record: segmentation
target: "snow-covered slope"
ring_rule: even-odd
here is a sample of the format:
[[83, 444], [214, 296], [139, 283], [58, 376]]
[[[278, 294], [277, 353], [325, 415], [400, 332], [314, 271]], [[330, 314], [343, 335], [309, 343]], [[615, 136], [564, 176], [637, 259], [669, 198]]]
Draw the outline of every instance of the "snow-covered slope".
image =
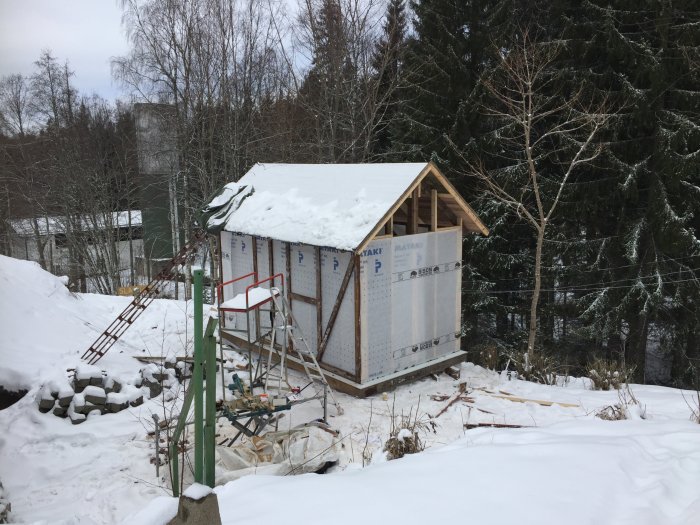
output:
[[[39, 413], [34, 397], [43, 384], [67, 384], [67, 369], [75, 367], [84, 351], [129, 302], [131, 298], [69, 293], [61, 279], [44, 271], [35, 263], [0, 256], [0, 384], [9, 389], [28, 389], [28, 395], [0, 413], [0, 480], [13, 510], [11, 516], [16, 521], [34, 523], [114, 523], [166, 491], [155, 484], [155, 470], [149, 459], [153, 454], [153, 439], [147, 436], [152, 412], [163, 414], [163, 407], [156, 401], [147, 401], [144, 405], [113, 414], [90, 418], [79, 426], [72, 426], [70, 420]], [[126, 381], [135, 378], [143, 365], [130, 356], [140, 355], [183, 354], [185, 345], [189, 344], [187, 328], [192, 323], [185, 313], [188, 304], [179, 301], [159, 300], [153, 303], [146, 312], [100, 362], [99, 366]]]
[[[0, 332], [0, 384], [9, 390], [28, 389], [40, 383], [65, 377], [66, 368], [74, 367], [85, 350], [129, 303], [132, 298], [87, 294], [71, 294], [65, 286], [63, 280], [43, 270], [36, 263], [0, 256], [0, 321], [2, 325]], [[185, 303], [157, 299], [149, 308], [148, 315], [140, 319], [110, 351], [102, 362], [115, 374], [134, 370], [135, 361], [129, 355], [158, 355], [179, 350], [186, 342], [184, 337], [170, 338], [174, 334], [183, 335], [186, 324]]]
[[[444, 525], [471, 523], [482, 525], [516, 524], [521, 525], [564, 524], [568, 525], [619, 524], [652, 525], [697, 524], [700, 511], [700, 426], [689, 423], [665, 422], [584, 420], [561, 423], [544, 428], [524, 429], [474, 429], [454, 443], [386, 463], [324, 476], [310, 474], [294, 477], [249, 476], [215, 489], [224, 525], [288, 523], [351, 525], [362, 523], [429, 524]], [[123, 523], [146, 524], [166, 523], [176, 510], [177, 500], [162, 498]]]
[[[601, 421], [594, 416], [598, 409], [619, 402], [618, 392], [591, 392], [588, 380], [572, 379], [560, 387], [532, 384], [464, 363], [459, 382], [445, 375], [400, 386], [393, 392], [361, 400], [339, 395], [346, 414], [329, 418], [343, 448], [339, 465], [328, 474], [281, 477], [249, 476], [217, 488], [224, 523], [386, 523], [451, 525], [455, 523], [579, 524], [618, 523], [666, 525], [695, 525], [700, 514], [700, 426], [689, 421], [690, 392], [655, 386], [630, 385], [641, 406], [631, 413], [647, 417], [630, 421]], [[67, 420], [38, 412], [34, 397], [43, 383], [66, 380], [66, 369], [76, 366], [80, 354], [129, 302], [127, 298], [68, 293], [60, 280], [31, 263], [0, 257], [0, 384], [30, 389], [28, 396], [0, 413], [0, 478], [13, 510], [12, 519], [25, 523], [102, 524], [165, 523], [175, 510], [164, 468], [159, 479], [150, 461], [154, 453], [151, 413], [178, 413], [178, 402], [165, 406], [154, 400], [118, 413], [94, 417], [75, 427]], [[192, 320], [185, 302], [156, 300], [99, 365], [129, 380], [142, 367], [131, 355], [182, 354], [189, 343]], [[422, 435], [427, 451], [387, 463], [380, 451], [389, 434], [392, 416], [411, 413], [436, 424]], [[297, 406], [281, 420], [280, 431], [320, 416], [318, 403]], [[465, 430], [464, 423], [502, 423], [530, 427], [517, 429], [481, 428]], [[463, 381], [467, 383], [468, 399], [447, 406]], [[223, 437], [235, 432], [223, 419], [216, 430]], [[511, 396], [558, 403], [548, 406], [534, 402], [514, 402]], [[362, 469], [363, 459], [372, 456], [371, 465]], [[431, 400], [433, 394], [448, 396]]]

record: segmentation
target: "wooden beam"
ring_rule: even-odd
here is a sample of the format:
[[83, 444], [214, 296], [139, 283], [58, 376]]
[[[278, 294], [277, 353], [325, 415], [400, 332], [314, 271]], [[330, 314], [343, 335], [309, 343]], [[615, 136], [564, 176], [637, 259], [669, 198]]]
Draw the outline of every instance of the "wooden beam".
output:
[[[223, 232], [220, 232], [218, 236], [217, 235], [216, 247], [218, 251], [219, 273], [219, 283], [224, 283], [223, 271], [222, 248], [222, 242], [221, 237]], [[217, 294], [217, 308], [219, 303], [223, 300], [223, 297], [218, 297], [218, 291]], [[221, 293], [223, 296], [223, 286], [221, 289]]]
[[317, 359], [320, 363], [324, 353], [342, 303], [351, 276], [354, 268], [354, 263], [353, 256], [351, 253], [351, 258], [342, 281], [335, 303], [332, 310], [318, 350]]
[[431, 231], [433, 232], [437, 231], [438, 218], [437, 199], [437, 190], [433, 189], [431, 192]]
[[267, 240], [268, 248], [269, 270], [271, 276], [275, 274], [274, 267], [273, 245], [273, 242], [271, 238]]
[[362, 345], [361, 336], [361, 302], [360, 259], [360, 255], [354, 255], [354, 304], [355, 334], [355, 377], [356, 382], [361, 383], [361, 369], [362, 365], [361, 350]]
[[431, 162], [429, 166], [432, 174], [443, 186], [456, 201], [458, 204], [475, 225], [479, 232], [486, 236], [489, 234], [489, 230], [472, 209], [461, 196], [452, 185], [439, 171]]
[[319, 247], [315, 247], [316, 273], [316, 311], [317, 333], [316, 343], [317, 353], [322, 337], [322, 293], [321, 262], [321, 255]]
[[296, 300], [310, 304], [315, 306], [317, 304], [317, 300], [316, 298], [292, 292], [288, 292], [290, 299], [295, 300]]
[[[293, 311], [292, 290], [292, 283], [291, 260], [291, 247], [288, 241], [285, 245], [286, 271], [287, 275], [287, 281], [286, 288], [289, 299], [288, 306], [291, 313]], [[292, 340], [288, 341], [287, 350], [289, 353], [293, 353], [293, 346], [291, 341]]]
[[[253, 254], [252, 252], [253, 270], [255, 273], [255, 277], [256, 281], [260, 280], [260, 277], [258, 273], [257, 243], [255, 235], [251, 235], [252, 242], [252, 246]], [[256, 341], [260, 339], [260, 311], [256, 307], [254, 316], [255, 322]]]
[[291, 264], [291, 250], [290, 243], [286, 241], [285, 246], [285, 258], [286, 268], [285, 268], [287, 275], [287, 281], [286, 286], [288, 293], [292, 291], [292, 287]]
[[414, 190], [409, 202], [408, 221], [407, 234], [409, 235], [417, 233], [418, 228], [419, 210], [419, 202], [418, 189]]

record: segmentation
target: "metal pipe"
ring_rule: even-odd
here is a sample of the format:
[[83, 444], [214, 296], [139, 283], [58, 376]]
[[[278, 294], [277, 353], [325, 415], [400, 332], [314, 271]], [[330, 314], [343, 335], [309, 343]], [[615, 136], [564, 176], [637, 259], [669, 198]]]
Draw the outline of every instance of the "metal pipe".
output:
[[203, 282], [203, 270], [199, 268], [194, 271], [194, 367], [192, 380], [194, 389], [194, 421], [195, 425], [194, 434], [194, 479], [196, 483], [203, 484], [203, 432], [204, 428], [203, 399], [203, 308], [202, 300]]
[[206, 377], [205, 420], [204, 435], [204, 484], [213, 488], [215, 481], [215, 425], [216, 419], [215, 415], [216, 409], [216, 341], [213, 332], [217, 320], [210, 318], [208, 323], [204, 345], [205, 353]]

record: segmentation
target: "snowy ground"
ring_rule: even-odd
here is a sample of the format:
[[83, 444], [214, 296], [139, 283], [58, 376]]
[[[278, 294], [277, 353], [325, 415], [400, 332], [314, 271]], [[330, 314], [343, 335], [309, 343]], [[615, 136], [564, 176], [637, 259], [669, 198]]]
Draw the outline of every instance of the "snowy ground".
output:
[[[329, 418], [342, 448], [340, 462], [328, 475], [247, 476], [216, 489], [224, 523], [346, 523], [367, 522], [426, 523], [581, 523], [699, 524], [700, 520], [700, 426], [689, 421], [690, 392], [633, 384], [630, 389], [642, 405], [631, 410], [632, 421], [602, 421], [594, 416], [598, 409], [618, 402], [618, 392], [591, 392], [585, 380], [572, 380], [557, 388], [529, 383], [465, 364], [458, 382], [445, 375], [401, 386], [394, 392], [362, 400], [340, 395], [346, 414]], [[0, 385], [31, 390], [20, 402], [0, 412], [0, 481], [12, 506], [12, 520], [25, 523], [165, 523], [175, 507], [162, 471], [159, 479], [150, 460], [154, 453], [151, 412], [165, 415], [163, 404], [153, 400], [119, 413], [90, 418], [76, 427], [69, 421], [38, 412], [34, 398], [42, 384], [66, 382], [66, 369], [76, 366], [80, 355], [128, 302], [128, 298], [69, 294], [60, 281], [31, 263], [0, 257]], [[184, 302], [157, 300], [99, 364], [128, 382], [142, 366], [132, 355], [182, 355], [190, 343], [191, 316]], [[380, 451], [389, 434], [391, 416], [411, 413], [437, 426], [423, 432], [426, 452], [387, 462]], [[293, 409], [280, 425], [289, 428], [320, 416], [320, 408], [310, 403]], [[458, 401], [436, 418], [452, 397], [442, 401], [431, 400], [433, 394], [455, 395], [466, 380], [468, 401]], [[464, 424], [498, 423], [527, 426], [519, 429], [483, 428], [465, 430]], [[575, 405], [571, 406], [520, 403], [497, 396], [510, 396]], [[230, 426], [220, 421], [220, 435], [230, 434]]]

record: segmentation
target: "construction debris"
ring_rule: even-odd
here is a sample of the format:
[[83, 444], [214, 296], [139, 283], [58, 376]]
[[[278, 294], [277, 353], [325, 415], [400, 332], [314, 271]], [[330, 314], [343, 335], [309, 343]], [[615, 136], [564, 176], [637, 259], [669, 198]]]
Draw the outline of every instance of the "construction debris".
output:
[[538, 404], [542, 406], [549, 406], [556, 405], [568, 408], [579, 408], [581, 405], [576, 404], [553, 401], [532, 399], [513, 396], [511, 395], [505, 395], [493, 394], [486, 392], [488, 396], [489, 395], [496, 398], [503, 399], [514, 402], [523, 403], [531, 402]]
[[443, 414], [454, 404], [458, 401], [462, 401], [468, 403], [473, 403], [475, 400], [464, 393], [458, 392], [451, 397], [449, 401], [435, 416], [431, 416], [431, 419], [437, 419]]
[[489, 423], [468, 423], [464, 424], [464, 429], [483, 428], [483, 427], [490, 428], [532, 428], [532, 426], [517, 425], [513, 424]]

